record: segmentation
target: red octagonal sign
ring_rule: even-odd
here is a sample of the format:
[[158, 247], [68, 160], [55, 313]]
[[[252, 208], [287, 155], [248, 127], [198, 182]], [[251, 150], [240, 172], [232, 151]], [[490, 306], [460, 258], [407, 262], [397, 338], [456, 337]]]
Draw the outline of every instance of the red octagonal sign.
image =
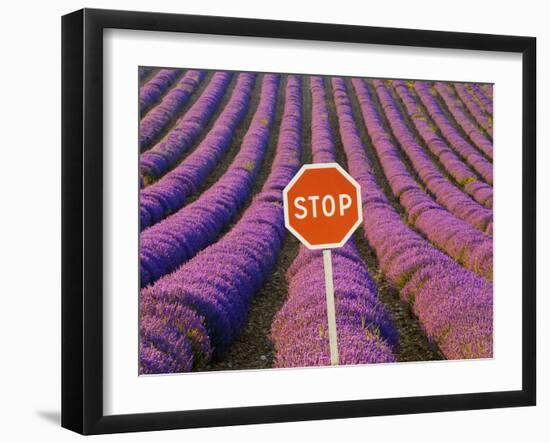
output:
[[335, 163], [305, 164], [285, 188], [283, 192], [285, 223], [286, 227], [304, 244], [310, 249], [325, 249], [342, 247], [362, 221], [361, 200], [360, 186], [342, 167]]

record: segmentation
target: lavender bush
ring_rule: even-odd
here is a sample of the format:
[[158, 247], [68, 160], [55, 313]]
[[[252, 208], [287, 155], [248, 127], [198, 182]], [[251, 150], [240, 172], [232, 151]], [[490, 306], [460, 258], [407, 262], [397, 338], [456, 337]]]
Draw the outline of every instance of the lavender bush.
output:
[[244, 73], [239, 75], [235, 88], [229, 101], [211, 129], [195, 150], [176, 167], [156, 182], [147, 187], [140, 192], [140, 226], [142, 230], [160, 221], [183, 206], [187, 198], [198, 190], [207, 176], [214, 168], [230, 146], [236, 128], [245, 116], [249, 106], [251, 93], [255, 82], [255, 74]]
[[[340, 364], [383, 363], [396, 361], [393, 351], [398, 335], [386, 310], [378, 299], [376, 286], [351, 239], [343, 248], [333, 250], [333, 273], [335, 292], [335, 302]], [[289, 287], [287, 300], [274, 319], [271, 332], [276, 352], [274, 366], [279, 367], [294, 367], [328, 365], [330, 360], [322, 251], [312, 251], [302, 246], [299, 254], [288, 270], [287, 277]], [[335, 162], [335, 147], [329, 121], [324, 87], [322, 77], [311, 77], [312, 111], [311, 142], [314, 162]]]
[[232, 77], [232, 73], [222, 72], [216, 72], [209, 84], [195, 103], [175, 125], [170, 132], [151, 149], [141, 154], [139, 162], [140, 172], [148, 183], [159, 178], [171, 168], [193, 145], [214, 113], [222, 99], [228, 85]]
[[435, 197], [437, 202], [447, 209], [455, 216], [482, 231], [486, 230], [488, 225], [492, 222], [492, 211], [480, 205], [465, 194], [451, 183], [440, 171], [416, 140], [414, 135], [408, 126], [389, 91], [381, 80], [372, 80], [376, 93], [381, 104], [383, 111], [395, 137], [411, 162], [415, 171], [429, 190]]
[[470, 113], [474, 118], [478, 125], [484, 129], [491, 138], [493, 134], [492, 125], [492, 118], [486, 114], [484, 110], [475, 97], [471, 92], [471, 88], [468, 88], [464, 83], [454, 83], [453, 86], [458, 96], [467, 108]]
[[210, 188], [192, 203], [153, 226], [140, 233], [140, 274], [142, 287], [149, 285], [163, 275], [171, 272], [202, 249], [216, 240], [221, 232], [234, 218], [249, 196], [260, 165], [264, 156], [275, 114], [279, 81], [279, 75], [269, 74], [263, 78], [260, 102], [241, 145], [241, 149], [224, 175]]
[[203, 79], [205, 75], [204, 71], [189, 70], [169, 92], [163, 97], [161, 102], [156, 106], [141, 119], [139, 129], [139, 141], [140, 153], [149, 148], [154, 141], [164, 132], [177, 113], [185, 106]]
[[391, 85], [400, 98], [406, 110], [408, 115], [425, 144], [431, 152], [441, 162], [448, 174], [454, 178], [459, 185], [463, 187], [464, 191], [478, 202], [488, 208], [492, 208], [493, 194], [492, 187], [480, 180], [477, 175], [453, 150], [439, 134], [437, 126], [434, 125], [419, 104], [414, 94], [414, 88], [408, 86], [405, 81], [397, 80], [392, 80]]
[[[468, 84], [467, 88], [469, 88], [474, 95], [477, 100], [484, 111], [492, 118], [493, 112], [492, 93], [490, 99], [484, 88], [484, 87], [478, 84]], [[484, 85], [485, 87], [489, 87], [491, 85]]]
[[362, 144], [354, 118], [345, 83], [341, 78], [333, 78], [332, 81], [341, 137], [350, 173], [361, 186], [363, 209], [363, 226], [366, 238], [376, 254], [381, 269], [385, 275], [400, 291], [401, 298], [410, 304], [430, 340], [437, 345], [443, 354], [450, 359], [491, 357], [493, 345], [492, 324], [492, 284], [485, 279], [462, 267], [432, 245], [407, 225], [393, 207], [378, 184], [369, 159]]
[[184, 71], [180, 69], [161, 69], [144, 85], [140, 89], [139, 104], [140, 102], [140, 118], [150, 109], [171, 86], [181, 74]]
[[[248, 306], [252, 298], [270, 274], [279, 254], [285, 233], [282, 204], [282, 191], [299, 168], [301, 149], [301, 86], [299, 77], [289, 76], [286, 88], [285, 103], [276, 154], [269, 177], [263, 187], [241, 219], [220, 241], [205, 249], [173, 273], [162, 278], [153, 285], [141, 291], [142, 306], [171, 306], [179, 320], [187, 323], [180, 328], [186, 331], [192, 328], [198, 330], [196, 318], [203, 319], [207, 336], [215, 353], [219, 354], [230, 344], [239, 333], [246, 318]], [[164, 333], [160, 329], [158, 341], [169, 344], [159, 351], [145, 355], [149, 368], [160, 368], [160, 372], [176, 372], [197, 369], [194, 349], [200, 350], [200, 363], [204, 365], [212, 355], [204, 340], [200, 340], [201, 346], [190, 347], [180, 344], [169, 327]], [[185, 357], [177, 371], [172, 371], [173, 355], [181, 349]], [[141, 333], [142, 342], [148, 339], [149, 330], [157, 331], [154, 321], [152, 326]], [[181, 320], [176, 309], [194, 312], [195, 316], [187, 315]], [[266, 82], [276, 82], [277, 78], [266, 76]], [[202, 329], [200, 337], [204, 336]]]
[[492, 238], [482, 233], [465, 222], [455, 217], [442, 207], [423, 191], [415, 180], [410, 175], [397, 150], [390, 136], [384, 128], [381, 117], [376, 109], [369, 90], [364, 80], [360, 79], [353, 79], [353, 84], [359, 100], [361, 111], [365, 125], [381, 164], [388, 183], [393, 192], [407, 212], [408, 220], [434, 244], [466, 267], [484, 276], [488, 279], [492, 279]]
[[412, 84], [416, 92], [440, 131], [447, 140], [452, 148], [456, 150], [461, 157], [465, 159], [470, 166], [482, 177], [487, 184], [492, 185], [493, 179], [493, 171], [492, 164], [482, 155], [464, 138], [447, 118], [435, 96], [438, 93], [430, 87], [429, 83], [415, 80]]
[[451, 87], [451, 86], [443, 82], [435, 82], [434, 88], [440, 95], [456, 121], [476, 146], [487, 156], [491, 159], [493, 158], [493, 146], [491, 140], [484, 135], [463, 109], [462, 101], [458, 100]]

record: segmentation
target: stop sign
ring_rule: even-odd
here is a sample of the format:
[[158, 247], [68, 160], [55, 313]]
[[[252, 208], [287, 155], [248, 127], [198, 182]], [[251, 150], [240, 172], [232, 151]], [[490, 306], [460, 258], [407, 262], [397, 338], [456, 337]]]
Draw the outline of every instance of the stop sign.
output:
[[310, 249], [327, 249], [342, 247], [362, 221], [360, 186], [343, 168], [336, 163], [305, 164], [284, 189], [283, 194], [285, 225], [300, 241]]

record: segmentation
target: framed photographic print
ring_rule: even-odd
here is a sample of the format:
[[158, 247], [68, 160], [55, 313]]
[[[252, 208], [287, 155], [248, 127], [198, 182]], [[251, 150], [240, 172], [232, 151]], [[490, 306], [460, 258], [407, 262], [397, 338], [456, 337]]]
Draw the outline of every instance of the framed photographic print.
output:
[[216, 17], [84, 9], [62, 17], [63, 181], [62, 426], [84, 434], [92, 434], [535, 405], [536, 398], [535, 238], [535, 77], [536, 43], [535, 38]]

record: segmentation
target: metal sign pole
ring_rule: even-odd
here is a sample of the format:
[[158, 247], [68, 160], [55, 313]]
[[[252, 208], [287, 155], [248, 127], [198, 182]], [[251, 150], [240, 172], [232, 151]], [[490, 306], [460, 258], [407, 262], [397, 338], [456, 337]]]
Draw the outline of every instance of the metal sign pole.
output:
[[327, 309], [328, 328], [329, 336], [330, 355], [331, 359], [331, 365], [338, 365], [339, 361], [337, 337], [335, 308], [332, 263], [331, 249], [324, 249], [323, 252], [325, 279], [325, 286]]

